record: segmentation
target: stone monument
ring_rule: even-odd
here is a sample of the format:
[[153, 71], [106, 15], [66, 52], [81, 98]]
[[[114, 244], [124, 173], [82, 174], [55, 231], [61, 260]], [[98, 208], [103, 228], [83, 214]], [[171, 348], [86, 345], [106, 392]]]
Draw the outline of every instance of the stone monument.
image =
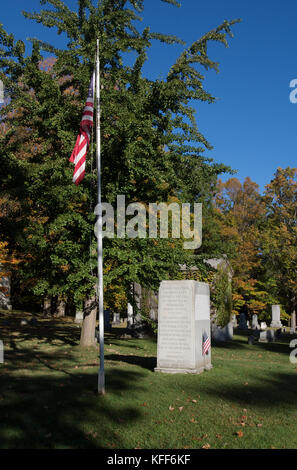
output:
[[75, 318], [75, 323], [80, 324], [82, 323], [84, 318], [84, 314], [83, 311], [76, 311]]
[[220, 327], [216, 325], [213, 325], [211, 331], [212, 338], [214, 341], [221, 342], [232, 341], [233, 339], [233, 322], [231, 321], [224, 327]]
[[104, 330], [106, 331], [110, 331], [111, 327], [110, 320], [110, 313], [111, 315], [110, 309], [104, 309]]
[[235, 314], [233, 314], [232, 317], [232, 323], [234, 328], [237, 328], [238, 326], [237, 319]]
[[154, 371], [169, 373], [189, 373], [198, 374], [204, 371], [212, 368], [211, 361], [211, 350], [209, 349], [207, 354], [203, 354], [203, 336], [207, 335], [209, 342], [211, 337], [210, 328], [210, 296], [208, 284], [191, 280], [183, 281], [162, 281], [159, 290], [158, 315], [158, 332], [157, 365]]
[[248, 329], [247, 320], [246, 322], [246, 317], [245, 313], [240, 313], [240, 319], [238, 328], [242, 330], [244, 330]]
[[129, 303], [128, 302], [127, 311], [127, 326], [128, 328], [132, 326], [133, 324], [133, 306]]
[[[12, 308], [10, 297], [11, 293], [11, 286], [10, 277], [7, 275], [2, 275], [4, 276], [0, 276], [0, 309], [9, 310], [13, 309]], [[3, 266], [0, 263], [0, 272], [2, 269], [4, 270]]]
[[260, 326], [258, 322], [258, 317], [255, 313], [252, 317], [252, 329], [260, 329]]
[[282, 324], [280, 320], [280, 305], [272, 305], [272, 321], [269, 327], [278, 328], [282, 327]]
[[275, 340], [275, 330], [272, 330], [268, 329], [264, 331], [261, 331], [260, 333], [259, 342], [266, 343], [270, 342], [274, 342]]
[[120, 324], [120, 314], [118, 313], [113, 313], [113, 324]]

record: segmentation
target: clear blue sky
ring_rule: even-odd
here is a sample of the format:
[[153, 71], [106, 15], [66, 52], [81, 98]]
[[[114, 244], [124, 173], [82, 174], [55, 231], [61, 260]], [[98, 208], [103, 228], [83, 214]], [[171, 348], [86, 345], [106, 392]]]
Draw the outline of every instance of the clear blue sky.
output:
[[[217, 26], [225, 19], [241, 18], [242, 22], [233, 28], [234, 38], [230, 40], [230, 47], [226, 49], [220, 45], [214, 45], [209, 50], [211, 57], [220, 63], [220, 74], [211, 71], [206, 73], [206, 88], [219, 100], [213, 105], [196, 103], [198, 126], [215, 148], [206, 154], [216, 161], [225, 163], [238, 171], [237, 177], [242, 181], [247, 176], [259, 184], [261, 192], [272, 177], [278, 167], [297, 167], [297, 104], [290, 103], [290, 81], [297, 78], [297, 5], [291, 0], [210, 0], [206, 1], [192, 0], [181, 0], [182, 8], [177, 8], [157, 0], [145, 0], [145, 5], [143, 26], [149, 24], [153, 31], [175, 34], [185, 40], [187, 46], [209, 30]], [[13, 32], [17, 38], [24, 39], [34, 36], [58, 45], [65, 44], [63, 36], [57, 36], [55, 30], [46, 28], [22, 17], [21, 10], [37, 11], [41, 8], [39, 0], [9, 0], [1, 10], [1, 21], [8, 32]], [[182, 50], [182, 46], [168, 46], [155, 43], [149, 52], [149, 59], [145, 67], [145, 73], [151, 78], [164, 77]], [[66, 5], [76, 7], [76, 0], [65, 0]]]

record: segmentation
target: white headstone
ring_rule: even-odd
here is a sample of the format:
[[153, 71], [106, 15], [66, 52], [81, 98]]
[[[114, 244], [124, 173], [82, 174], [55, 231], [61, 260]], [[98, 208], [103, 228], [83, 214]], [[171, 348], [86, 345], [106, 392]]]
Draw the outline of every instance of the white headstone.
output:
[[278, 328], [282, 326], [282, 324], [280, 320], [280, 305], [272, 305], [272, 321], [270, 325], [270, 327], [274, 327]]
[[159, 290], [158, 315], [158, 333], [157, 366], [154, 371], [169, 373], [191, 373], [198, 374], [211, 368], [211, 351], [209, 349], [207, 354], [203, 354], [202, 348], [203, 344], [203, 335], [207, 335], [209, 341], [211, 340], [210, 331], [210, 297], [208, 284], [190, 280], [192, 281], [162, 281]]
[[266, 343], [275, 341], [275, 330], [272, 330], [268, 329], [264, 331], [260, 331], [259, 342], [263, 342]]
[[132, 326], [133, 322], [133, 306], [129, 303], [128, 302], [127, 311], [127, 327], [128, 327]]
[[120, 324], [120, 314], [118, 313], [113, 313], [113, 323], [118, 324]]
[[260, 327], [261, 330], [265, 330], [267, 327], [267, 326], [266, 322], [261, 322]]
[[255, 329], [260, 329], [260, 326], [258, 322], [258, 317], [255, 313], [252, 317], [252, 328]]
[[236, 328], [238, 326], [237, 319], [235, 314], [233, 314], [232, 317], [232, 323], [234, 328]]
[[[9, 276], [4, 275], [0, 276], [0, 308], [3, 309], [7, 310], [11, 310], [12, 308], [10, 301], [11, 287], [11, 281]], [[0, 263], [0, 271], [2, 270], [2, 266]]]
[[76, 314], [75, 319], [75, 323], [79, 324], [83, 322], [84, 315], [83, 311], [77, 311]]

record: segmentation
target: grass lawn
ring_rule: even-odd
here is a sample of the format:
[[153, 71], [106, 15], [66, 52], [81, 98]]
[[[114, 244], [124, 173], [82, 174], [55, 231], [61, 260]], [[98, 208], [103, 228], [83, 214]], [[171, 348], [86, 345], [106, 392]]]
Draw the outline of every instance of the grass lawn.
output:
[[79, 345], [80, 328], [70, 319], [59, 320], [38, 318], [40, 326], [20, 325], [21, 318], [30, 318], [29, 314], [0, 311], [0, 339], [4, 344], [4, 364], [0, 364], [0, 448], [52, 448], [165, 449], [226, 448], [246, 449], [297, 448], [297, 365], [289, 362], [289, 342], [297, 336], [289, 336], [274, 343], [248, 345], [246, 332], [235, 334], [233, 342], [212, 346], [212, 359], [213, 369], [200, 375], [163, 374], [152, 371], [156, 364], [156, 340], [121, 339], [124, 329], [114, 328], [105, 337], [106, 396], [97, 396], [98, 348], [81, 349]]

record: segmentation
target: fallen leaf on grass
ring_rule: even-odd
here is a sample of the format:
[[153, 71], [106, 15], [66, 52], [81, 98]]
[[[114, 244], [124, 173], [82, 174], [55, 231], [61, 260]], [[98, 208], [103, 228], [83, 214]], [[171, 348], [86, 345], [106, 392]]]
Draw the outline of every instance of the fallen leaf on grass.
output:
[[219, 434], [216, 434], [216, 438], [221, 439], [223, 436]]
[[179, 408], [180, 413], [182, 411], [184, 407], [182, 406], [180, 407]]
[[258, 422], [257, 427], [262, 427], [264, 425], [260, 423], [259, 424]]
[[204, 449], [209, 449], [211, 447], [209, 443], [206, 444], [201, 447]]
[[197, 400], [193, 399], [192, 401], [193, 403], [197, 403]]
[[169, 408], [170, 411], [173, 411], [175, 408], [170, 405]]
[[190, 422], [195, 423], [197, 422], [193, 417], [190, 421]]
[[237, 437], [242, 438], [243, 437], [243, 433], [241, 430], [236, 432]]

